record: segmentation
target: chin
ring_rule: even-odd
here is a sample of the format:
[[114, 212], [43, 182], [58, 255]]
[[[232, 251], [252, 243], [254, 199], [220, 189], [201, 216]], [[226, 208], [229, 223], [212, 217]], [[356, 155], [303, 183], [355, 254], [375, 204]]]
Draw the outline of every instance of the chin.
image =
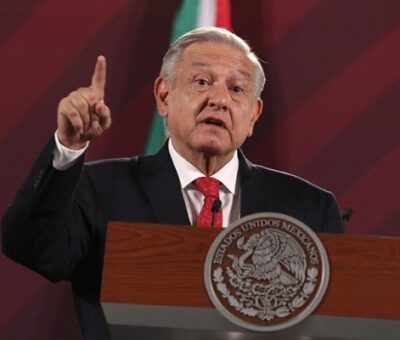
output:
[[203, 141], [201, 144], [200, 142], [197, 149], [202, 152], [211, 155], [222, 155], [226, 153], [227, 153], [227, 149], [220, 141], [210, 140], [208, 141]]
[[225, 130], [221, 131], [223, 129], [213, 129], [208, 127], [205, 129], [196, 129], [195, 133], [191, 134], [190, 138], [191, 142], [190, 144], [198, 151], [210, 155], [224, 155], [229, 154], [232, 150], [233, 144], [230, 136], [226, 132]]

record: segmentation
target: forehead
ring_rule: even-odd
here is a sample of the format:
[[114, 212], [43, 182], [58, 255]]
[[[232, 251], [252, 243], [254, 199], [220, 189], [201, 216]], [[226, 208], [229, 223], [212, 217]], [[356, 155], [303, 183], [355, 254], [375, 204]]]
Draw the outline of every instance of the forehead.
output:
[[253, 64], [249, 57], [241, 50], [224, 43], [202, 42], [200, 43], [195, 43], [187, 47], [180, 56], [178, 68], [182, 71], [187, 71], [191, 69], [223, 69], [233, 73], [237, 73], [249, 78], [254, 79], [255, 69]]

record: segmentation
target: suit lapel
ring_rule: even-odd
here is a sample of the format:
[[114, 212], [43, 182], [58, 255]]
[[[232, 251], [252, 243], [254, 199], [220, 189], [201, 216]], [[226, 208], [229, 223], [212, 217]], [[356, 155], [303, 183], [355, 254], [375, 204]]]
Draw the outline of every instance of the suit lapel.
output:
[[268, 209], [271, 205], [271, 195], [267, 195], [272, 191], [267, 188], [271, 187], [265, 177], [259, 179], [258, 173], [252, 163], [245, 158], [241, 150], [238, 150], [240, 179], [241, 183], [241, 212], [240, 216], [243, 217], [250, 214], [268, 211]]
[[169, 154], [166, 142], [161, 150], [154, 156], [143, 157], [141, 160], [141, 178], [144, 190], [154, 214], [155, 218], [158, 223], [177, 224], [182, 224], [189, 225], [190, 223], [181, 191], [179, 179]]
[[[141, 179], [146, 196], [153, 211], [156, 221], [160, 223], [181, 224], [189, 225], [190, 222], [182, 195], [179, 179], [169, 154], [167, 143], [161, 149], [155, 156], [146, 156], [141, 159]], [[271, 201], [272, 197], [267, 193], [274, 190], [267, 189], [271, 187], [265, 177], [259, 178], [253, 164], [245, 158], [241, 150], [238, 150], [240, 179], [241, 187], [241, 217], [254, 213], [268, 211], [268, 207], [271, 207]]]

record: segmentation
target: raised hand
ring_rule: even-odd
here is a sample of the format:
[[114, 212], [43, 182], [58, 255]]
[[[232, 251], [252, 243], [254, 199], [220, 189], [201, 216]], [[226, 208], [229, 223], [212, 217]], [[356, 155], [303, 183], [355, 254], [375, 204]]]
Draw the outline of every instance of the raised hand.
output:
[[57, 121], [58, 126], [57, 135], [61, 143], [68, 148], [73, 149], [80, 149], [84, 147], [88, 141], [97, 136], [101, 135], [104, 131], [110, 127], [111, 123], [111, 114], [109, 109], [104, 102], [104, 98], [106, 79], [106, 60], [104, 56], [98, 56], [90, 87], [86, 87], [80, 88], [72, 92], [66, 97], [59, 101]]

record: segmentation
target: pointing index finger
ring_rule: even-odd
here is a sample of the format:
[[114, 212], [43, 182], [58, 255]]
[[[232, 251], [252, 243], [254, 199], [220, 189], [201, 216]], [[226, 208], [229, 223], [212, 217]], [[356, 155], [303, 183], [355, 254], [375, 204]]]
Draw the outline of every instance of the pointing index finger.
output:
[[92, 87], [104, 93], [106, 81], [106, 60], [104, 56], [98, 56], [94, 72], [92, 76], [91, 88]]

